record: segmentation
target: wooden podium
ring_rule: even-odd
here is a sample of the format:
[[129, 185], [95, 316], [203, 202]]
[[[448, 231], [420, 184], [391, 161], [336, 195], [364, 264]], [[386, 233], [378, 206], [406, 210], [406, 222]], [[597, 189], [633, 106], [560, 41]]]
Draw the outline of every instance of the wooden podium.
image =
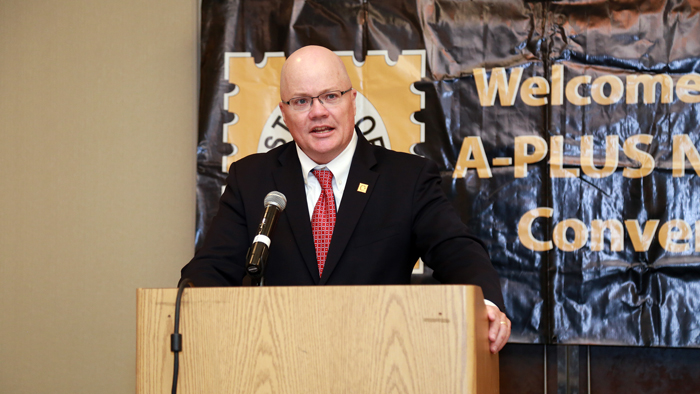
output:
[[[498, 356], [489, 352], [487, 334], [488, 324], [481, 289], [473, 286], [455, 285], [432, 285], [428, 286], [321, 286], [299, 287], [187, 288], [182, 296], [180, 328], [183, 337], [178, 388], [178, 393], [271, 393], [308, 394], [346, 393], [350, 394], [411, 393], [499, 393]], [[138, 289], [137, 297], [137, 394], [170, 393], [172, 382], [173, 354], [170, 350], [170, 335], [173, 331], [176, 289]]]

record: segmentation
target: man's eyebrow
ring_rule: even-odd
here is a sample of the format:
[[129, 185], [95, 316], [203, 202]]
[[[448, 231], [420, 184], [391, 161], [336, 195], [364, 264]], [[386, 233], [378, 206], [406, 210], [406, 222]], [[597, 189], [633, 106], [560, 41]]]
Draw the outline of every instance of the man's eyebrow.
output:
[[324, 94], [333, 91], [342, 91], [342, 89], [336, 88], [329, 88], [321, 90], [318, 94], [304, 93], [294, 94], [291, 96], [292, 98], [297, 97], [312, 97]]

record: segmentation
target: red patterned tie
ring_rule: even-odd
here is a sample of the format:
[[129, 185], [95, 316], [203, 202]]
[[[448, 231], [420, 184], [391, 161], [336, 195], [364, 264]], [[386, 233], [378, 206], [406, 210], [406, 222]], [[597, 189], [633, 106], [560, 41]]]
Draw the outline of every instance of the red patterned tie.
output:
[[332, 185], [333, 173], [325, 168], [324, 170], [313, 170], [314, 175], [318, 180], [322, 188], [322, 190], [313, 212], [312, 219], [312, 225], [316, 254], [319, 272], [320, 277], [322, 274], [334, 227], [336, 218], [336, 209]]

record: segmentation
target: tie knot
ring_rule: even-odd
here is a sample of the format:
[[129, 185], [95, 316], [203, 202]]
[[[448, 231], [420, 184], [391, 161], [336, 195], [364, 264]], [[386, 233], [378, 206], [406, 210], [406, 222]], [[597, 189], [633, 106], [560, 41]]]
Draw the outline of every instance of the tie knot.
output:
[[333, 175], [331, 171], [327, 169], [316, 169], [312, 171], [314, 175], [318, 180], [323, 190], [332, 190], [332, 183]]

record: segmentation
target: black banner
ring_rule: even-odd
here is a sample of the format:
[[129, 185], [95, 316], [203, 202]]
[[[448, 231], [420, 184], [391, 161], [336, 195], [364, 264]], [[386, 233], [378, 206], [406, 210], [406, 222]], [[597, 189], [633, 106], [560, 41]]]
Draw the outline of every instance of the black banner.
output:
[[[486, 242], [493, 262], [500, 274], [514, 342], [700, 347], [700, 207], [698, 201], [700, 161], [700, 1], [560, 1], [556, 2], [490, 1], [316, 1], [298, 2], [263, 0], [202, 1], [202, 52], [198, 168], [197, 247], [214, 213], [229, 163], [247, 154], [269, 149], [291, 138], [277, 113], [279, 69], [286, 55], [307, 44], [323, 45], [341, 55], [358, 91], [358, 125], [372, 142], [434, 159], [441, 167], [444, 189], [467, 225]], [[418, 266], [415, 282], [429, 282], [429, 268]]]

